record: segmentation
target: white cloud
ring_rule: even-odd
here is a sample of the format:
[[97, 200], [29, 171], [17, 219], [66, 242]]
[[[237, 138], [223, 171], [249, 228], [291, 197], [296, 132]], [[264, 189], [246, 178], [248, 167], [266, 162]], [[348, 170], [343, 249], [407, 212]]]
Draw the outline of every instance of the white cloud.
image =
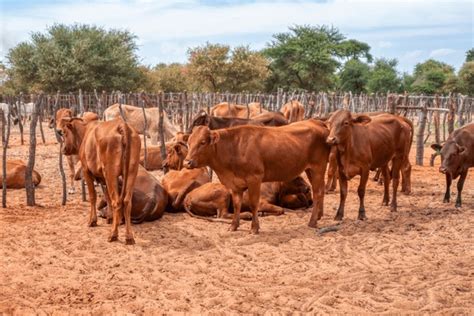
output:
[[393, 43], [389, 41], [379, 41], [377, 44], [378, 47], [383, 48], [391, 48], [393, 45]]
[[402, 56], [402, 59], [412, 59], [410, 60], [418, 59], [423, 56], [423, 51], [421, 50], [414, 50], [406, 53]]
[[432, 58], [437, 58], [447, 56], [452, 54], [456, 52], [456, 50], [448, 48], [441, 48], [439, 49], [438, 49], [431, 51], [429, 57]]

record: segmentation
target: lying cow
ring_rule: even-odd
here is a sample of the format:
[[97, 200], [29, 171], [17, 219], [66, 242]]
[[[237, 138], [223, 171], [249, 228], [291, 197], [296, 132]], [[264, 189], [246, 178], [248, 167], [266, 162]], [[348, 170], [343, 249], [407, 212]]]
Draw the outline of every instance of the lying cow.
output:
[[[62, 128], [59, 132], [64, 138], [63, 151], [65, 155], [79, 155], [83, 171], [83, 176], [87, 185], [91, 204], [89, 222], [89, 226], [93, 227], [97, 225], [96, 201], [97, 197], [94, 185], [94, 180], [106, 186], [105, 194], [113, 210], [113, 222], [109, 241], [116, 241], [118, 237], [118, 225], [125, 216], [126, 244], [134, 244], [134, 239], [131, 227], [131, 201], [138, 170], [141, 141], [137, 132], [121, 119], [117, 119], [106, 122], [99, 122], [95, 121], [88, 123], [79, 118], [63, 118], [61, 124]], [[122, 189], [118, 189], [120, 176], [122, 180]]]
[[[62, 126], [63, 118], [70, 118], [74, 117], [72, 109], [66, 108], [62, 108], [57, 110], [55, 116], [51, 118], [49, 124], [49, 128], [53, 129], [56, 124], [56, 130], [62, 130]], [[75, 193], [75, 187], [74, 176], [76, 172], [75, 170], [75, 166], [79, 160], [78, 155], [70, 155], [65, 157], [69, 168], [70, 186], [68, 193], [71, 194]], [[93, 121], [97, 121], [99, 117], [96, 113], [92, 112], [84, 112], [82, 116], [83, 123], [88, 123]]]
[[206, 168], [200, 168], [191, 170], [189, 169], [173, 170], [169, 171], [163, 178], [162, 183], [165, 190], [169, 196], [169, 211], [179, 211], [183, 209], [183, 202], [187, 194], [199, 187], [211, 181], [208, 172]]
[[[140, 165], [133, 189], [131, 204], [131, 219], [132, 223], [137, 224], [141, 223], [144, 221], [153, 221], [162, 217], [168, 203], [168, 195], [157, 179], [142, 167]], [[103, 197], [98, 206], [101, 216], [110, 219], [112, 218], [106, 198]], [[119, 189], [121, 189], [121, 180], [120, 185]]]
[[440, 152], [442, 161], [439, 170], [442, 173], [446, 175], [446, 190], [443, 202], [448, 203], [450, 200], [450, 187], [453, 179], [460, 177], [457, 183], [457, 196], [455, 206], [458, 208], [462, 206], [461, 194], [463, 189], [464, 183], [468, 173], [469, 168], [474, 167], [474, 123], [471, 123], [452, 132], [443, 146], [436, 144], [432, 145], [433, 150]]
[[[159, 138], [159, 109], [155, 107], [151, 108], [146, 108], [144, 109], [147, 122], [145, 131], [145, 120], [142, 108], [130, 105], [122, 104], [122, 111], [126, 122], [140, 134], [144, 134], [151, 139], [152, 144], [157, 145]], [[163, 117], [163, 121], [164, 137], [166, 141], [174, 137], [178, 130], [169, 120], [166, 114]], [[113, 104], [104, 111], [104, 119], [107, 121], [121, 117], [119, 104]]]
[[192, 133], [192, 129], [197, 126], [208, 126], [212, 130], [213, 130], [243, 125], [270, 126], [281, 126], [289, 124], [281, 112], [265, 112], [256, 116], [251, 119], [242, 118], [234, 117], [220, 117], [208, 115], [205, 111], [200, 111], [194, 118], [189, 128], [188, 133]]
[[295, 100], [291, 100], [291, 101], [285, 104], [280, 110], [288, 121], [288, 123], [292, 123], [298, 121], [300, 121], [304, 119], [305, 109], [304, 107], [299, 101]]
[[258, 212], [260, 197], [261, 182], [289, 181], [305, 171], [311, 180], [314, 200], [313, 211], [309, 223], [309, 227], [316, 227], [317, 221], [323, 214], [324, 186], [324, 177], [330, 148], [326, 143], [326, 139], [329, 133], [323, 122], [316, 120], [307, 120], [279, 127], [239, 126], [227, 129], [211, 131], [208, 127], [199, 126], [194, 129], [188, 140], [189, 148], [184, 167], [193, 168], [208, 166], [214, 170], [222, 183], [231, 191], [234, 209], [234, 215], [230, 230], [236, 230], [239, 226], [243, 191], [249, 190], [249, 202], [252, 213], [252, 221], [251, 230], [254, 234], [259, 232]]
[[[7, 160], [6, 165], [6, 187], [13, 189], [20, 189], [25, 188], [26, 183], [25, 178], [27, 166], [22, 160]], [[41, 181], [41, 175], [35, 170], [33, 170], [32, 175], [32, 181], [35, 186], [39, 185]], [[3, 164], [0, 159], [0, 176], [1, 178], [3, 168]]]
[[388, 164], [392, 160], [392, 176], [393, 194], [391, 206], [392, 211], [397, 211], [397, 192], [399, 180], [400, 169], [407, 159], [413, 135], [411, 127], [398, 117], [390, 114], [376, 116], [372, 118], [366, 115], [359, 115], [353, 116], [348, 110], [338, 110], [331, 117], [328, 122], [330, 126], [330, 133], [327, 139], [327, 143], [336, 147], [340, 189], [340, 204], [335, 219], [342, 220], [344, 213], [344, 207], [347, 194], [347, 182], [356, 175], [361, 175], [358, 191], [360, 202], [358, 219], [362, 220], [366, 219], [364, 201], [365, 191], [370, 171], [382, 167], [384, 179], [384, 191], [383, 204], [387, 206], [389, 198], [389, 188], [390, 178]]
[[213, 116], [223, 117], [246, 118], [252, 118], [264, 112], [268, 112], [261, 105], [261, 104], [257, 102], [249, 103], [248, 106], [244, 105], [230, 104], [227, 102], [222, 102], [212, 107], [210, 113]]
[[[171, 169], [179, 170], [182, 169], [182, 163], [187, 153], [187, 143], [180, 141], [178, 142], [170, 142], [166, 144], [166, 153], [167, 157], [163, 161], [161, 154], [161, 146], [157, 146], [147, 147], [147, 158], [146, 169], [149, 171], [162, 169], [164, 167]], [[145, 167], [145, 155], [144, 148], [142, 148], [140, 154], [140, 164]]]
[[[203, 216], [217, 216], [219, 218], [230, 218], [229, 210], [231, 207], [231, 195], [227, 188], [223, 185], [218, 183], [207, 183], [189, 192], [184, 201], [184, 207], [188, 213]], [[284, 214], [285, 208], [282, 203], [288, 203], [292, 199], [291, 206], [295, 206], [293, 198], [285, 199], [290, 196], [293, 197], [299, 194], [305, 195], [311, 190], [309, 185], [304, 181], [302, 177], [298, 177], [293, 180], [288, 182], [270, 182], [262, 183], [261, 188], [261, 193], [259, 205], [259, 212], [264, 214], [279, 215]], [[241, 210], [245, 212], [251, 211], [250, 207], [248, 190], [243, 193], [242, 207]], [[253, 218], [250, 215], [249, 219]]]

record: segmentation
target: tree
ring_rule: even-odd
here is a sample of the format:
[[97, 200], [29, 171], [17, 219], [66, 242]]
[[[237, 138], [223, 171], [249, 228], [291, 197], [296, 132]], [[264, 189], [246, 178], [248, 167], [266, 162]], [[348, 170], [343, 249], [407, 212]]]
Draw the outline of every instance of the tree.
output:
[[431, 59], [430, 59], [422, 63], [416, 64], [414, 72], [414, 81], [412, 87], [413, 92], [426, 94], [445, 93], [449, 87], [446, 87], [447, 79], [452, 76], [455, 76], [453, 67], [445, 63]]
[[146, 91], [151, 91], [176, 92], [193, 90], [192, 83], [188, 74], [188, 66], [179, 63], [165, 64], [161, 63], [152, 68], [142, 67], [142, 70], [146, 79], [143, 85], [143, 89]]
[[463, 64], [463, 65], [459, 71], [458, 76], [460, 80], [460, 86], [461, 92], [469, 95], [472, 96], [474, 95], [474, 61], [469, 61]]
[[207, 43], [206, 45], [188, 49], [189, 61], [189, 72], [193, 81], [202, 83], [204, 89], [215, 92], [220, 91], [238, 92], [243, 91], [257, 91], [263, 89], [263, 83], [268, 74], [267, 63], [266, 59], [259, 53], [251, 50], [245, 46], [240, 46], [231, 50], [229, 46], [218, 44], [213, 44]]
[[401, 85], [401, 81], [397, 73], [396, 67], [399, 62], [395, 59], [386, 59], [382, 58], [377, 60], [371, 70], [367, 84], [368, 90], [371, 92], [396, 92], [400, 90]]
[[370, 68], [366, 63], [362, 62], [357, 59], [351, 59], [345, 63], [344, 67], [340, 73], [339, 77], [340, 79], [340, 86], [341, 90], [346, 91], [351, 91], [354, 93], [358, 93], [365, 92], [369, 76]]
[[317, 91], [331, 89], [334, 85], [334, 74], [336, 70], [340, 65], [341, 60], [350, 58], [355, 59], [364, 58], [368, 60], [372, 58], [369, 52], [370, 48], [367, 44], [353, 40], [346, 40], [337, 28], [325, 26], [295, 26], [290, 28], [290, 31], [286, 33], [281, 33], [273, 35], [274, 40], [270, 43], [264, 51], [264, 53], [270, 60], [270, 70], [272, 72], [267, 85], [270, 90], [274, 90], [279, 87], [290, 89], [301, 89]]
[[107, 31], [98, 27], [78, 24], [70, 26], [59, 24], [47, 29], [46, 33], [33, 33], [29, 42], [20, 43], [9, 51], [7, 58], [11, 67], [9, 74], [17, 90], [27, 88], [27, 90], [43, 90], [47, 92], [62, 91], [74, 91], [81, 89], [90, 91], [94, 89], [101, 90], [119, 90], [128, 91], [136, 89], [143, 79], [138, 68], [138, 58], [136, 54], [135, 36], [126, 31], [111, 30]]
[[474, 48], [472, 48], [466, 52], [466, 62], [474, 61]]
[[415, 80], [413, 76], [407, 73], [403, 73], [401, 80], [401, 83], [399, 91], [402, 92], [411, 92], [412, 90], [412, 85], [414, 81]]

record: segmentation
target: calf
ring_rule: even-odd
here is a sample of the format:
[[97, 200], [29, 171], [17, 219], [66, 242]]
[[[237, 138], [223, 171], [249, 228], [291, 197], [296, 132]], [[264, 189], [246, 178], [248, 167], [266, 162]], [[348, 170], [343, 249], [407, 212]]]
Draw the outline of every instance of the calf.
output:
[[[25, 180], [26, 171], [27, 167], [25, 163], [21, 160], [7, 160], [6, 165], [6, 188], [17, 189], [25, 188], [26, 181]], [[33, 170], [32, 177], [33, 184], [36, 186], [40, 184], [41, 180], [41, 175], [35, 170]], [[3, 163], [0, 159], [0, 173], [3, 169]]]
[[330, 133], [327, 139], [327, 143], [337, 147], [337, 159], [340, 189], [340, 204], [335, 219], [342, 220], [344, 213], [344, 207], [347, 194], [347, 181], [357, 175], [361, 175], [358, 191], [360, 201], [359, 214], [358, 218], [361, 220], [366, 219], [364, 202], [365, 190], [370, 171], [380, 167], [383, 171], [384, 179], [384, 193], [383, 204], [387, 206], [389, 198], [389, 186], [390, 180], [388, 164], [392, 160], [393, 196], [391, 206], [392, 212], [397, 210], [397, 191], [399, 180], [400, 169], [404, 162], [408, 159], [409, 147], [413, 135], [409, 126], [397, 117], [389, 114], [370, 118], [366, 115], [353, 116], [348, 110], [337, 110], [328, 121], [330, 128]]
[[455, 206], [458, 208], [462, 206], [461, 194], [463, 189], [464, 183], [468, 173], [469, 168], [474, 167], [474, 123], [471, 123], [452, 132], [443, 146], [436, 144], [431, 145], [433, 149], [441, 153], [442, 162], [439, 171], [446, 175], [446, 190], [443, 202], [448, 203], [450, 200], [450, 187], [453, 179], [460, 177], [457, 183], [457, 196]]
[[259, 224], [257, 215], [260, 198], [260, 188], [262, 182], [282, 181], [289, 181], [305, 171], [312, 183], [313, 194], [315, 202], [309, 226], [316, 227], [317, 221], [323, 214], [324, 186], [324, 175], [330, 148], [325, 141], [329, 133], [324, 124], [317, 120], [309, 120], [279, 127], [239, 126], [221, 130], [212, 131], [207, 127], [199, 126], [194, 129], [188, 140], [189, 149], [184, 166], [190, 168], [209, 166], [215, 171], [220, 180], [232, 193], [234, 212], [233, 220], [230, 229], [235, 231], [239, 226], [243, 191], [249, 189], [249, 202], [252, 213], [251, 233], [259, 233]]
[[[144, 221], [153, 221], [161, 218], [168, 203], [168, 196], [158, 180], [141, 166], [140, 165], [133, 190], [131, 205], [131, 219], [132, 223], [137, 224], [141, 223]], [[99, 203], [98, 209], [102, 212], [102, 216], [110, 219], [112, 214], [107, 206], [108, 205], [105, 195]], [[121, 190], [121, 184], [119, 188]]]
[[[121, 119], [117, 119], [106, 122], [91, 122], [87, 124], [80, 118], [63, 118], [61, 134], [64, 138], [63, 151], [65, 155], [79, 155], [83, 171], [83, 176], [87, 185], [91, 204], [89, 222], [89, 227], [97, 226], [96, 198], [97, 198], [93, 180], [106, 185], [105, 193], [113, 211], [113, 222], [109, 241], [116, 241], [118, 237], [118, 227], [123, 215], [125, 219], [126, 233], [126, 244], [134, 244], [134, 239], [131, 227], [131, 201], [139, 164], [139, 158], [141, 142], [137, 132]], [[118, 189], [120, 176], [122, 180], [121, 190]]]

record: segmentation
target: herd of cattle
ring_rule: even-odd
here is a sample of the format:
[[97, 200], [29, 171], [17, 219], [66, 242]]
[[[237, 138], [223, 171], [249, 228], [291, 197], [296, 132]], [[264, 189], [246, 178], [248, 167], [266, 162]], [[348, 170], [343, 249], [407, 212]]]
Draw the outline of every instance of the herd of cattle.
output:
[[[82, 177], [87, 185], [90, 202], [89, 226], [97, 226], [97, 210], [113, 224], [109, 241], [118, 240], [118, 225], [124, 220], [126, 244], [134, 244], [131, 223], [156, 220], [166, 211], [185, 211], [194, 216], [217, 221], [231, 220], [230, 230], [237, 230], [241, 216], [252, 221], [251, 232], [259, 233], [258, 213], [279, 215], [290, 209], [314, 207], [308, 225], [314, 228], [323, 215], [325, 191], [334, 190], [337, 178], [340, 186], [340, 201], [335, 220], [343, 219], [349, 179], [359, 174], [360, 181], [357, 191], [360, 202], [358, 219], [366, 219], [364, 200], [370, 170], [377, 170], [382, 175], [384, 187], [383, 205], [388, 205], [390, 200], [389, 188], [392, 183], [391, 211], [397, 211], [397, 193], [401, 175], [401, 191], [409, 194], [411, 190], [411, 169], [409, 155], [414, 133], [413, 123], [405, 117], [386, 113], [352, 113], [346, 110], [339, 110], [324, 118], [304, 120], [304, 106], [297, 101], [292, 101], [282, 107], [281, 112], [269, 112], [255, 102], [246, 106], [224, 103], [213, 106], [209, 114], [202, 110], [195, 116], [188, 131], [180, 133], [164, 114], [163, 124], [166, 143], [166, 159], [162, 160], [160, 146], [148, 146], [146, 164], [139, 134], [146, 135], [156, 145], [158, 138], [158, 108], [144, 109], [132, 106], [115, 104], [106, 109], [103, 122], [96, 113], [86, 112], [80, 117], [74, 117], [71, 109], [58, 109], [49, 126], [56, 129], [63, 142], [63, 152], [67, 157], [71, 178], [70, 193], [74, 193], [74, 181]], [[456, 207], [461, 207], [461, 193], [469, 168], [474, 166], [474, 122], [454, 131], [443, 146], [436, 144], [432, 146], [443, 157], [440, 171], [446, 175], [446, 193], [443, 201], [449, 202], [451, 181], [458, 177]], [[20, 161], [9, 160], [7, 164], [7, 187], [15, 188], [24, 187], [25, 164]], [[163, 168], [171, 169], [159, 182], [149, 171]], [[102, 187], [104, 197], [97, 206], [96, 182]], [[38, 185], [42, 178], [35, 170], [34, 183]], [[212, 183], [212, 171], [216, 174], [221, 183]], [[325, 187], [326, 169], [328, 169], [328, 180]], [[304, 171], [309, 182], [303, 178]]]

